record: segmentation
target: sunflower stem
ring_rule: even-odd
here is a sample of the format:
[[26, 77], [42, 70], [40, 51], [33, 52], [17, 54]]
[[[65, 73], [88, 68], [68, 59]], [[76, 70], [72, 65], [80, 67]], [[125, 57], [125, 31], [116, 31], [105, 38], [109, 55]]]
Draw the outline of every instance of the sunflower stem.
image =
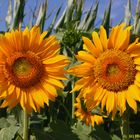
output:
[[74, 119], [75, 105], [74, 107], [75, 101], [75, 95], [76, 94], [72, 93], [72, 119]]
[[130, 118], [129, 110], [127, 110], [124, 114], [122, 118], [122, 139], [124, 140], [128, 140], [129, 138], [129, 116]]
[[90, 133], [89, 140], [93, 140], [93, 135], [92, 137], [93, 130], [93, 126], [92, 125], [90, 126], [91, 132]]
[[28, 115], [27, 111], [24, 111], [24, 116], [23, 129], [23, 140], [28, 140]]

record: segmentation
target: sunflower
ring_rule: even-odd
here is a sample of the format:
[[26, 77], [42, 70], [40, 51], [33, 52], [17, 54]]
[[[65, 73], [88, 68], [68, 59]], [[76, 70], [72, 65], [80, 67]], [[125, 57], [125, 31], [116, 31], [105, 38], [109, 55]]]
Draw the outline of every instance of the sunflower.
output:
[[88, 112], [84, 106], [83, 104], [82, 106], [82, 99], [78, 97], [76, 99], [77, 102], [75, 104], [76, 111], [75, 112], [75, 116], [81, 120], [82, 121], [86, 123], [86, 125], [92, 125], [94, 128], [95, 123], [96, 124], [98, 125], [103, 123], [103, 117], [98, 115], [93, 115], [89, 110]]
[[55, 36], [51, 36], [47, 38], [43, 38], [47, 35], [47, 32], [40, 33], [39, 27], [35, 26], [30, 30], [27, 27], [24, 31], [18, 30], [7, 32], [0, 38], [0, 88], [1, 92], [0, 93], [0, 99], [4, 99], [3, 103], [2, 103], [1, 107], [9, 106], [10, 109], [14, 107], [19, 103], [23, 109], [28, 112], [35, 111], [39, 111], [40, 107], [44, 107], [44, 103], [49, 105], [49, 100], [54, 101], [57, 96], [57, 90], [64, 87], [63, 83], [59, 80], [66, 80], [64, 67], [69, 64], [69, 60], [64, 56], [58, 54], [60, 48], [59, 44], [56, 40]]
[[83, 48], [84, 50], [78, 52], [77, 58], [81, 63], [81, 64], [70, 69], [69, 72], [81, 78], [76, 83], [74, 88], [72, 92], [80, 90], [80, 93], [85, 99], [88, 110], [92, 110], [96, 106], [101, 105], [102, 111], [105, 108], [108, 114], [112, 113], [113, 119], [118, 109], [120, 111], [120, 115], [122, 115], [126, 109], [127, 104], [133, 109], [136, 114], [137, 110], [137, 101], [140, 101], [140, 44], [137, 39], [132, 43], [130, 43], [130, 34], [131, 26], [127, 27], [126, 28], [124, 23], [116, 26], [112, 28], [109, 38], [108, 38], [105, 30], [103, 26], [101, 26], [100, 31], [100, 36], [95, 32], [92, 33], [92, 41], [86, 37], [82, 37], [84, 43]]

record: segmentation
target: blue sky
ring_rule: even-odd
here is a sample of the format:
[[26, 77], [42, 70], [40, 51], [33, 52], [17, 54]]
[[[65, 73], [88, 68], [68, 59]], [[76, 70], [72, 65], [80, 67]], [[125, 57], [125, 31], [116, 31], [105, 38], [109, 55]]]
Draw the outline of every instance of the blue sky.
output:
[[[111, 18], [111, 21], [113, 25], [120, 23], [123, 19], [124, 15], [124, 11], [127, 1], [128, 0], [112, 0]], [[27, 0], [27, 2], [25, 8], [25, 19], [24, 21], [25, 25], [28, 24], [29, 20], [31, 20], [32, 16], [32, 12], [35, 8], [36, 5], [38, 5], [44, 1], [45, 0]], [[9, 0], [0, 0], [0, 31], [6, 31], [6, 25], [5, 20], [4, 20], [7, 13], [8, 1]], [[68, 0], [48, 0], [48, 7], [47, 16], [53, 9], [57, 9], [60, 5], [64, 5], [63, 6], [61, 13], [63, 11], [66, 5], [67, 1]], [[106, 9], [109, 3], [109, 0], [98, 0], [100, 1], [99, 6], [97, 19], [95, 25], [99, 25], [101, 23], [105, 9]], [[96, 0], [85, 0], [85, 4], [84, 11], [90, 10], [89, 9], [93, 2], [94, 4]], [[133, 15], [135, 11], [135, 5], [136, 7], [137, 0], [131, 0], [131, 4]], [[52, 19], [53, 18], [49, 18], [46, 22], [46, 24], [45, 28], [47, 29], [47, 28], [49, 24]]]

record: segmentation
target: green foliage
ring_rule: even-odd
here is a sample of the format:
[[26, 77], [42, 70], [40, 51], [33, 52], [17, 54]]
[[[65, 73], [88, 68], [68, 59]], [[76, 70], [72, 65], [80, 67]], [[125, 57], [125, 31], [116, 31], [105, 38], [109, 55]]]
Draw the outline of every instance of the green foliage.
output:
[[109, 36], [110, 22], [110, 18], [111, 10], [112, 0], [110, 0], [109, 6], [108, 7], [104, 14], [104, 16], [102, 24], [106, 30], [107, 34], [107, 36]]
[[80, 28], [78, 28], [83, 30], [86, 31], [93, 29], [95, 20], [97, 16], [98, 6], [99, 2], [97, 1], [94, 7], [93, 5], [88, 12], [85, 18], [80, 26], [82, 27]]
[[[79, 121], [74, 125], [72, 127], [73, 130], [72, 131], [77, 135], [79, 140], [89, 140], [89, 138], [91, 131], [91, 127], [87, 126], [88, 125], [83, 124]], [[93, 138], [93, 140], [94, 140], [94, 139]]]
[[12, 140], [15, 136], [15, 135], [17, 132], [19, 128], [18, 126], [9, 126], [11, 127], [4, 128], [0, 130], [0, 139], [3, 140]]
[[46, 18], [46, 14], [48, 3], [47, 5], [48, 1], [46, 0], [45, 3], [41, 4], [39, 10], [38, 16], [37, 17], [35, 25], [40, 26], [41, 31], [43, 31], [44, 27], [44, 25]]
[[131, 2], [132, 1], [128, 0], [127, 4], [125, 8], [125, 12], [124, 21], [126, 24], [126, 26], [130, 25], [131, 21], [131, 15], [132, 17], [131, 12]]
[[21, 26], [24, 16], [24, 10], [25, 4], [25, 0], [16, 0], [14, 1], [14, 5], [13, 14], [12, 11], [12, 2], [13, 1], [9, 0], [9, 3], [7, 15], [6, 19], [7, 23], [7, 27], [10, 31], [12, 29], [16, 29], [20, 26]]
[[12, 118], [14, 117], [10, 115], [9, 116], [8, 118], [0, 118], [0, 140], [11, 140], [16, 137], [16, 133], [17, 134], [20, 127], [17, 125], [15, 124], [17, 123], [15, 119], [16, 118]]
[[134, 20], [134, 26], [133, 33], [137, 35], [140, 33], [140, 8], [139, 10], [140, 4], [140, 0], [137, 0], [137, 4], [136, 9]]

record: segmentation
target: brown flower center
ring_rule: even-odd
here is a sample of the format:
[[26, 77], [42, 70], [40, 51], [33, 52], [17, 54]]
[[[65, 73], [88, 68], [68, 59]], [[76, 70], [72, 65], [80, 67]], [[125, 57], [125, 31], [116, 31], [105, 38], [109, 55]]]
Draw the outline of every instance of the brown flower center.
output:
[[42, 76], [44, 68], [43, 65], [38, 57], [33, 53], [30, 52], [26, 54], [18, 53], [16, 53], [12, 56], [8, 58], [5, 64], [4, 69], [4, 73], [6, 77], [10, 82], [18, 87], [22, 88], [26, 88], [30, 87], [34, 85], [39, 81]]
[[98, 83], [104, 88], [110, 91], [114, 91], [116, 92], [121, 91], [127, 89], [129, 85], [131, 85], [134, 81], [136, 72], [134, 62], [133, 64], [133, 59], [126, 53], [119, 50], [107, 50], [99, 57], [94, 65], [94, 74]]

